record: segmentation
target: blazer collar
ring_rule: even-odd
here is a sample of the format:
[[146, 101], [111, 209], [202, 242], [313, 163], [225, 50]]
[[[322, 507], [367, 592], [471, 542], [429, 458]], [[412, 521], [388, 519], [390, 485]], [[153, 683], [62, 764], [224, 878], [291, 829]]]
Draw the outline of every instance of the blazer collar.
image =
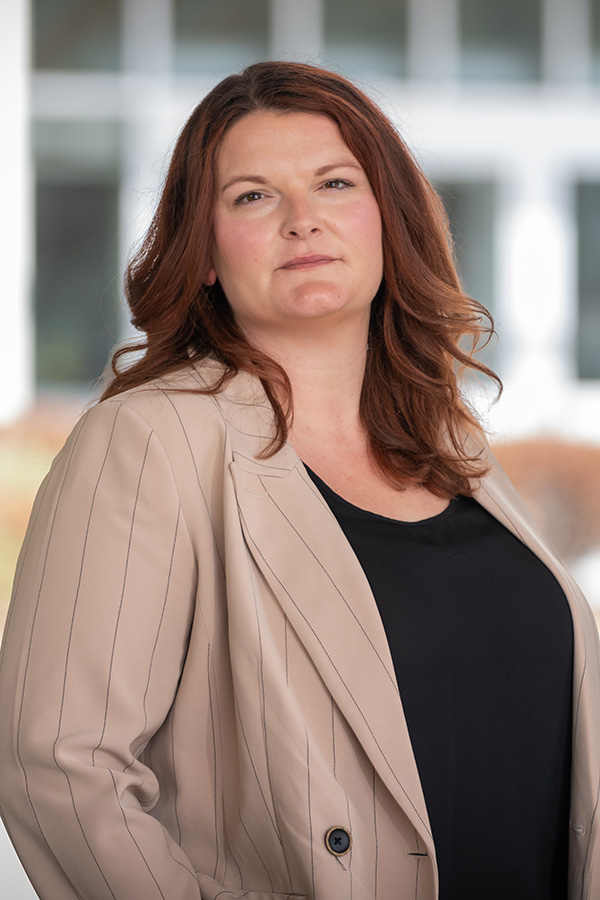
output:
[[[273, 410], [259, 379], [245, 372], [238, 372], [214, 398], [215, 402], [223, 417], [227, 431], [227, 438], [236, 461], [248, 471], [282, 477], [286, 476], [300, 460], [292, 447], [287, 443], [275, 454], [265, 459], [264, 454], [276, 433]], [[209, 357], [194, 365], [196, 381], [205, 387], [216, 383], [223, 372], [223, 364]]]

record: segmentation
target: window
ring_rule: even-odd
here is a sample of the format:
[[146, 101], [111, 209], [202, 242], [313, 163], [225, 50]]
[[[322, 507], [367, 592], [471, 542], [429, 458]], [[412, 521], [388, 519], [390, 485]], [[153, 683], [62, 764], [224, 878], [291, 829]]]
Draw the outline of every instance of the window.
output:
[[32, 7], [33, 49], [33, 66], [39, 69], [116, 70], [120, 64], [120, 43], [119, 38], [120, 16], [120, 0], [104, 0], [100, 3], [89, 0], [34, 0]]
[[541, 62], [541, 0], [460, 0], [461, 76], [466, 81], [501, 81], [534, 80], [540, 78]]
[[100, 375], [119, 333], [121, 284], [118, 275], [118, 173], [118, 127], [111, 123], [54, 123], [38, 123], [34, 131], [34, 143], [37, 157], [36, 200], [36, 273], [35, 296], [36, 328], [36, 375], [39, 382], [57, 385], [88, 383]]
[[445, 205], [453, 238], [457, 266], [465, 291], [492, 312], [494, 307], [493, 288], [493, 222], [495, 202], [495, 185], [491, 182], [452, 181], [454, 182], [440, 182], [435, 185]]
[[324, 0], [325, 51], [326, 65], [345, 70], [351, 76], [357, 72], [367, 75], [383, 75], [404, 76], [406, 68], [406, 0], [372, 0], [368, 3], [339, 0]]
[[590, 0], [591, 24], [592, 58], [592, 74], [595, 81], [600, 82], [600, 0]]
[[[494, 315], [495, 310], [494, 285], [494, 213], [496, 202], [496, 187], [494, 183], [485, 181], [437, 182], [435, 186], [444, 202], [454, 243], [455, 259], [464, 290], [468, 295], [481, 303]], [[493, 368], [497, 366], [493, 343], [480, 354], [481, 359]]]
[[268, 56], [269, 16], [269, 0], [218, 0], [174, 0], [175, 32], [175, 69], [181, 73], [204, 72], [221, 77]]
[[600, 183], [580, 183], [576, 189], [576, 200], [578, 235], [578, 314], [577, 356], [579, 377], [583, 379], [600, 379], [600, 267], [598, 261], [598, 250], [600, 246]]

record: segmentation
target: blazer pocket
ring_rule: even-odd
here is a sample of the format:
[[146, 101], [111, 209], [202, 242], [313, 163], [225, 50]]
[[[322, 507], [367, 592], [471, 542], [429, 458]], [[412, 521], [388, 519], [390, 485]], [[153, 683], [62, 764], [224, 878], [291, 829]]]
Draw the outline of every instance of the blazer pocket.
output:
[[307, 900], [306, 895], [297, 893], [287, 892], [270, 892], [246, 890], [247, 889], [233, 890], [229, 889], [218, 883], [209, 876], [196, 873], [196, 877], [200, 887], [202, 900]]

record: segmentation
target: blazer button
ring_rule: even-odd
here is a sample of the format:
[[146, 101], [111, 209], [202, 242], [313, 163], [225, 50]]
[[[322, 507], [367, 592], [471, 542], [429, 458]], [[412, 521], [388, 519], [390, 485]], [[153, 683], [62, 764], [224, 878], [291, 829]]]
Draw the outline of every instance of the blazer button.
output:
[[327, 850], [335, 856], [344, 856], [350, 851], [352, 844], [352, 837], [349, 831], [344, 826], [333, 826], [327, 832], [325, 836], [325, 842]]

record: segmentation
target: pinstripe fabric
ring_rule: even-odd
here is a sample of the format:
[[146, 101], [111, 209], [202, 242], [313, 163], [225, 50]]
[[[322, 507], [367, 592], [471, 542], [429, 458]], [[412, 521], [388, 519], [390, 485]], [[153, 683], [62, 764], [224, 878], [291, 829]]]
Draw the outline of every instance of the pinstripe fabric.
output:
[[[215, 364], [206, 364], [125, 394], [92, 408], [77, 426], [40, 489], [20, 559], [0, 667], [0, 800], [7, 827], [40, 897], [46, 900], [124, 900], [306, 897], [315, 900], [436, 899], [435, 850], [385, 635], [366, 579], [337, 524], [289, 445], [266, 461], [259, 456], [272, 434], [272, 413], [258, 383], [239, 375], [217, 399], [181, 392], [219, 374]], [[576, 646], [570, 900], [590, 900], [600, 895], [596, 815], [600, 781], [600, 672], [596, 631], [589, 609], [540, 536], [502, 473], [496, 467], [479, 488], [478, 499], [546, 561], [563, 585], [573, 612]], [[331, 826], [343, 826], [352, 833], [352, 850], [340, 859], [328, 853], [323, 838]]]

